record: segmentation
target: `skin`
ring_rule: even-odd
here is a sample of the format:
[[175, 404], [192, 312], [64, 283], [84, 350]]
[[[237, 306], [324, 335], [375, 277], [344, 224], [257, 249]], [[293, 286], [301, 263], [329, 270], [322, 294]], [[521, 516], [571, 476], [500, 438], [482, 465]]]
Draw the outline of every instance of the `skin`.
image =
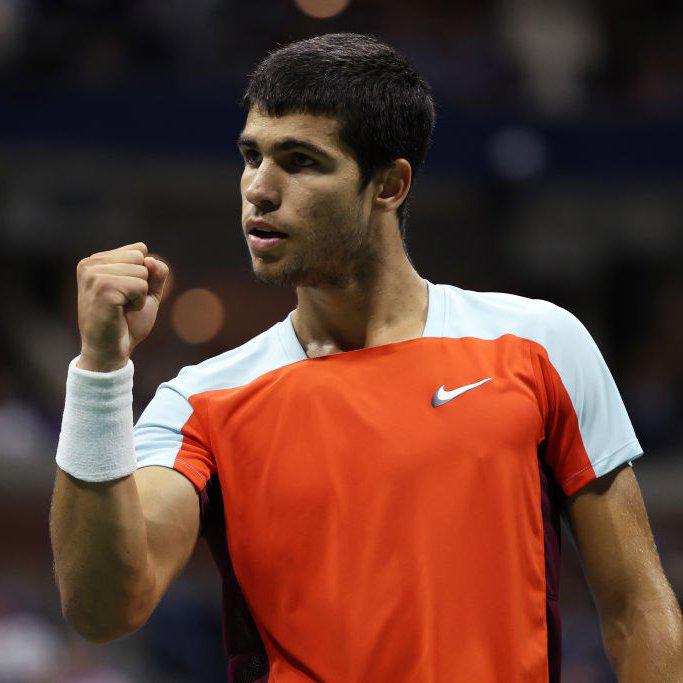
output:
[[[117, 480], [103, 483], [85, 483], [57, 469], [50, 516], [50, 530], [55, 572], [64, 616], [81, 635], [94, 642], [106, 642], [132, 632], [145, 622], [173, 579], [187, 562], [196, 542], [199, 526], [198, 498], [189, 480], [168, 468], [149, 467]], [[77, 266], [79, 324], [82, 342], [78, 367], [97, 372], [108, 372], [124, 366], [135, 346], [145, 339], [154, 325], [168, 272], [166, 264], [149, 256], [145, 243], [135, 243], [85, 258]]]
[[621, 683], [656, 682], [683, 683], [683, 622], [678, 601], [664, 573], [652, 534], [639, 486], [632, 468], [625, 464], [585, 486], [567, 500], [563, 511], [570, 528], [599, 614], [605, 650]]
[[[359, 170], [350, 153], [338, 142], [338, 123], [327, 118], [302, 115], [269, 121], [251, 111], [243, 133], [259, 147], [258, 163], [246, 165], [242, 180], [243, 218], [262, 217], [290, 234], [280, 252], [263, 257], [252, 253], [255, 274], [266, 281], [297, 286], [299, 301], [295, 319], [295, 328], [310, 356], [413, 338], [420, 335], [426, 321], [427, 290], [403, 251], [396, 211], [410, 189], [411, 169], [407, 161], [399, 158], [361, 191]], [[93, 642], [107, 642], [134, 631], [145, 622], [169, 586], [191, 556], [199, 529], [198, 497], [191, 483], [179, 473], [164, 467], [148, 467], [115, 481], [99, 484], [82, 482], [57, 469], [49, 526], [63, 614], [79, 633]], [[79, 322], [82, 344], [78, 367], [99, 373], [123, 368], [134, 348], [148, 336], [155, 322], [169, 268], [149, 255], [145, 243], [136, 243], [85, 258], [77, 266]], [[274, 147], [291, 136], [302, 136], [326, 152], [316, 157], [321, 166], [311, 169], [303, 158]], [[307, 168], [295, 168], [295, 160]]]
[[77, 267], [79, 328], [81, 333], [81, 351], [78, 366], [84, 369], [103, 372], [116, 370], [124, 366], [136, 345], [146, 338], [154, 325], [163, 293], [163, 289], [169, 270], [165, 263], [148, 255], [148, 249], [144, 243], [134, 243], [110, 251], [97, 253], [80, 261]]
[[[246, 240], [248, 219], [261, 218], [289, 235], [273, 250], [263, 254], [249, 246], [254, 274], [263, 281], [296, 287], [298, 303], [293, 319], [295, 330], [309, 357], [420, 337], [427, 317], [427, 290], [404, 251], [396, 212], [410, 189], [411, 169], [406, 159], [397, 159], [362, 188], [354, 155], [338, 139], [339, 123], [331, 118], [298, 113], [274, 119], [253, 108], [248, 115], [239, 146], [245, 161], [241, 182], [243, 228]], [[193, 552], [199, 528], [198, 496], [184, 475], [164, 467], [148, 467], [112, 483], [88, 484], [57, 470], [50, 525], [57, 578], [65, 616], [82, 635], [101, 643], [132, 632], [144, 623]], [[683, 681], [683, 629], [680, 610], [660, 563], [637, 482], [631, 468], [624, 466], [590, 483], [565, 502], [563, 511], [575, 540], [599, 612], [606, 649], [621, 682]], [[167, 273], [165, 266], [147, 255], [147, 246], [140, 243], [90, 257], [79, 264], [79, 323], [82, 340], [81, 367], [103, 372], [124, 366], [133, 348], [148, 335], [154, 323]], [[314, 146], [318, 152], [290, 143], [294, 138]]]
[[[298, 305], [293, 317], [294, 328], [309, 357], [410, 339], [421, 335], [427, 316], [427, 289], [405, 254], [396, 212], [409, 191], [412, 175], [410, 165], [405, 159], [396, 159], [390, 167], [381, 171], [362, 190], [360, 170], [351, 151], [339, 139], [340, 122], [330, 117], [292, 113], [275, 119], [251, 108], [238, 144], [245, 162], [241, 182], [243, 230], [249, 218], [261, 218], [289, 236], [274, 249], [262, 255], [250, 248], [253, 271], [264, 282], [296, 286]], [[317, 154], [304, 147], [280, 148], [287, 140], [301, 140], [320, 149], [322, 153]]]

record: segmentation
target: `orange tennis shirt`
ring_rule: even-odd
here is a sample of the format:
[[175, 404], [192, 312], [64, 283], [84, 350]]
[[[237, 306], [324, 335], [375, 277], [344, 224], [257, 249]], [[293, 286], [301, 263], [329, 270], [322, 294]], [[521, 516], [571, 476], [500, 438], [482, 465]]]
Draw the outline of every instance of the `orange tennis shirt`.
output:
[[428, 318], [422, 338], [309, 359], [300, 345], [289, 317], [240, 347], [182, 371], [174, 380], [161, 385], [134, 429], [139, 466], [160, 465], [175, 468], [192, 482], [202, 498], [202, 530], [223, 573], [225, 635], [229, 681], [483, 683], [560, 681], [561, 633], [558, 605], [560, 532], [559, 509], [562, 499], [642, 452], [611, 374], [591, 336], [574, 316], [551, 303], [500, 293], [482, 293], [429, 283]]

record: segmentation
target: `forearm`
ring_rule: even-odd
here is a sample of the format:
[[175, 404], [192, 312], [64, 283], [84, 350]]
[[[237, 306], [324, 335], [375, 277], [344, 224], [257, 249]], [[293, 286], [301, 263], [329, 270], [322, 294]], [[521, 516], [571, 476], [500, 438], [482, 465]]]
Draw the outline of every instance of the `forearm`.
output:
[[51, 510], [50, 529], [55, 571], [64, 615], [81, 634], [94, 641], [107, 641], [133, 631], [143, 623], [156, 604], [163, 583], [176, 567], [171, 561], [159, 563], [159, 539], [154, 540], [154, 525], [147, 522], [149, 514], [136, 479], [137, 462], [133, 434], [132, 394], [134, 369], [130, 357], [134, 347], [149, 334], [156, 317], [169, 267], [148, 255], [146, 244], [139, 242], [96, 254], [80, 261], [76, 269], [78, 288], [78, 316], [82, 354], [69, 365], [62, 427], [56, 455], [57, 473]]
[[91, 483], [80, 481], [58, 469], [51, 509], [50, 528], [56, 576], [65, 617], [79, 633], [91, 640], [102, 641], [112, 640], [138, 628], [146, 619], [154, 603], [155, 588], [154, 575], [150, 568], [146, 525], [135, 480], [132, 475], [111, 482]]
[[620, 683], [683, 683], [683, 625], [680, 608], [672, 592], [663, 599], [655, 600], [629, 606], [622, 616], [604, 619], [602, 626], [606, 650]]

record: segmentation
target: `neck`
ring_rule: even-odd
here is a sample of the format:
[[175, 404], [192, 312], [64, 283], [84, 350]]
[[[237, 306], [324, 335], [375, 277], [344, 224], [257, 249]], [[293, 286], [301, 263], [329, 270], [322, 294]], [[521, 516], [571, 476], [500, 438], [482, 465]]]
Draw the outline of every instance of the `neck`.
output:
[[421, 336], [426, 322], [428, 305], [427, 285], [411, 265], [398, 236], [398, 244], [386, 244], [377, 266], [360, 278], [352, 280], [343, 286], [297, 287], [298, 304], [292, 319], [295, 331], [307, 355], [311, 357], [408, 340]]

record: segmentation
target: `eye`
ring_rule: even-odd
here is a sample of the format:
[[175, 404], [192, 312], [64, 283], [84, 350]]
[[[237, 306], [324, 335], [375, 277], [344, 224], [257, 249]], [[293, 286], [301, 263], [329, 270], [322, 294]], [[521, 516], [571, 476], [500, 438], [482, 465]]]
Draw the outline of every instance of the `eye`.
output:
[[244, 149], [242, 153], [244, 160], [247, 165], [253, 166], [257, 165], [260, 159], [260, 155], [255, 150], [251, 149]]
[[296, 152], [292, 154], [292, 160], [295, 166], [302, 167], [307, 167], [314, 166], [316, 163], [314, 159], [305, 154]]

